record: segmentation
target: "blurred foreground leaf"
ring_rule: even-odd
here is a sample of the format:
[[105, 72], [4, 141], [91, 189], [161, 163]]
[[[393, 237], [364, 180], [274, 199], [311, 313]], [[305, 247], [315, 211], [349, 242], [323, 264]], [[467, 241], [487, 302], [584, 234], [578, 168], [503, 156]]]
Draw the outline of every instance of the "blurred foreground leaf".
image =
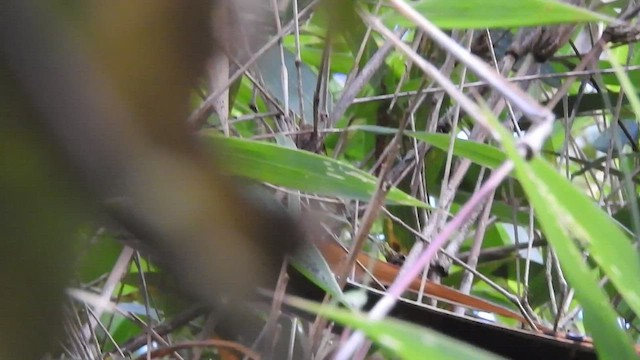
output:
[[318, 304], [297, 298], [291, 298], [290, 303], [299, 308], [325, 317], [351, 328], [360, 330], [374, 342], [389, 352], [402, 359], [408, 360], [437, 359], [499, 359], [498, 356], [451, 338], [429, 329], [394, 319], [374, 320], [367, 319], [365, 314], [336, 308], [331, 306], [322, 306]]
[[[593, 21], [611, 22], [611, 18], [594, 12], [555, 0], [515, 0], [511, 1], [495, 0], [470, 0], [454, 1], [432, 0], [422, 0], [409, 2], [415, 9], [441, 29], [464, 29], [509, 27], [532, 26]], [[410, 21], [396, 12], [388, 13], [384, 18], [387, 24], [406, 26], [413, 25]], [[533, 16], [533, 14], [544, 14], [544, 16]]]

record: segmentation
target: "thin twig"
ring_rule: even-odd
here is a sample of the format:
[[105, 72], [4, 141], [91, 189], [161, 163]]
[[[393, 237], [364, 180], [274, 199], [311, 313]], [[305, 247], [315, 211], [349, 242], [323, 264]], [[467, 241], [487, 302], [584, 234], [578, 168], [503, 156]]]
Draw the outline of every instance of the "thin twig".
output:
[[[395, 304], [401, 293], [405, 291], [411, 282], [457, 229], [471, 214], [475, 209], [501, 182], [510, 172], [513, 169], [514, 165], [511, 161], [507, 161], [493, 172], [483, 187], [471, 197], [467, 203], [462, 207], [458, 213], [443, 229], [415, 262], [409, 266], [405, 263], [406, 271], [400, 274], [385, 294], [372, 309], [368, 314], [368, 318], [372, 320], [378, 320], [383, 318], [391, 309]], [[360, 345], [364, 339], [364, 334], [359, 331], [354, 333], [351, 337], [340, 349], [335, 358], [337, 360], [348, 360]]]

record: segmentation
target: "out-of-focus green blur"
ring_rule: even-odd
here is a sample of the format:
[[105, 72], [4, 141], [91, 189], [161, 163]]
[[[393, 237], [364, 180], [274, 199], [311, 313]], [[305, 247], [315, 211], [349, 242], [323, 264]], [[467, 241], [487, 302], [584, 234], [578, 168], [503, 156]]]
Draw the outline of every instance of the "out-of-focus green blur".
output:
[[4, 294], [0, 304], [0, 358], [36, 358], [45, 351], [60, 328], [58, 312], [74, 254], [74, 240], [79, 224], [97, 218], [95, 214], [108, 214], [158, 253], [186, 290], [215, 306], [221, 296], [244, 296], [258, 283], [271, 282], [284, 254], [300, 237], [288, 216], [261, 208], [216, 171], [216, 161], [202, 156], [186, 126], [188, 100], [209, 55], [216, 50], [211, 23], [216, 7], [206, 0], [100, 1], [71, 1], [48, 4], [35, 1], [8, 0], [0, 13], [0, 223], [0, 284]]
[[63, 294], [62, 289], [68, 279], [77, 228], [86, 217], [89, 208], [82, 201], [82, 193], [70, 180], [55, 148], [44, 141], [40, 130], [25, 120], [33, 116], [8, 76], [6, 68], [3, 63], [0, 78], [0, 160], [0, 288], [3, 293], [0, 305], [0, 359], [17, 358], [33, 359], [40, 355], [44, 348], [53, 344], [57, 338], [51, 338], [61, 323], [59, 312]]

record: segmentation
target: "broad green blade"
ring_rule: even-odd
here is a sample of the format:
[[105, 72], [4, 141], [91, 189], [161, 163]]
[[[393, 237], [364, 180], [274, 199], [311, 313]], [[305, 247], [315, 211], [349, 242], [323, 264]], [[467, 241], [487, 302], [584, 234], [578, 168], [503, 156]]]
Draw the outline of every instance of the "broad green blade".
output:
[[[288, 101], [290, 110], [303, 119], [306, 124], [313, 124], [313, 98], [318, 80], [316, 75], [306, 63], [302, 62], [300, 65], [300, 72], [301, 78], [299, 83], [297, 68], [295, 64], [295, 55], [286, 49], [283, 49], [282, 58], [278, 47], [272, 47], [257, 61], [256, 66], [265, 84], [266, 89], [281, 105]], [[282, 79], [283, 65], [283, 58], [287, 76], [285, 85]], [[299, 85], [302, 85], [302, 112], [301, 109], [301, 101], [299, 95]], [[328, 97], [329, 109], [332, 106], [331, 97]], [[286, 96], [286, 100], [283, 85], [287, 87]]]
[[[202, 131], [203, 142], [210, 147], [217, 157], [225, 159], [226, 171], [231, 175], [243, 177], [275, 185], [326, 196], [332, 196], [369, 201], [376, 188], [376, 178], [371, 175], [348, 164], [320, 155], [301, 150], [282, 147], [271, 143], [235, 138], [228, 138], [222, 137], [211, 131]], [[399, 205], [407, 205], [421, 207], [428, 207], [428, 205], [396, 188], [392, 188], [386, 197], [387, 203]]]
[[[407, 2], [426, 18], [442, 29], [508, 28], [512, 27], [535, 26], [565, 23], [572, 23], [594, 21], [602, 21], [608, 23], [614, 20], [610, 17], [555, 0], [512, 0], [508, 1], [500, 0], [421, 0]], [[403, 26], [414, 26], [412, 23], [392, 8], [386, 8], [382, 17], [386, 25]]]
[[618, 324], [617, 315], [609, 303], [606, 294], [598, 285], [598, 280], [583, 259], [584, 255], [576, 244], [577, 240], [606, 274], [637, 314], [636, 306], [640, 306], [640, 263], [637, 252], [628, 239], [609, 217], [603, 212], [585, 195], [563, 177], [550, 165], [538, 157], [526, 162], [519, 154], [510, 133], [493, 119], [495, 129], [500, 131], [505, 151], [515, 165], [516, 176], [525, 190], [543, 231], [556, 252], [567, 278], [576, 291], [576, 297], [584, 309], [586, 327], [593, 337], [596, 348], [600, 357], [610, 359], [628, 359], [637, 358], [631, 340]]
[[312, 244], [305, 244], [304, 248], [299, 250], [291, 257], [290, 261], [293, 267], [309, 280], [316, 285], [339, 301], [349, 307], [349, 303], [345, 297], [341, 288], [326, 261], [317, 247]]
[[324, 306], [308, 301], [296, 298], [289, 300], [291, 304], [304, 310], [321, 315], [351, 328], [360, 330], [378, 345], [392, 353], [398, 358], [406, 360], [441, 359], [474, 359], [478, 360], [491, 359], [501, 359], [498, 356], [436, 332], [427, 328], [394, 319], [374, 320], [367, 319], [363, 313], [344, 310], [331, 306]]

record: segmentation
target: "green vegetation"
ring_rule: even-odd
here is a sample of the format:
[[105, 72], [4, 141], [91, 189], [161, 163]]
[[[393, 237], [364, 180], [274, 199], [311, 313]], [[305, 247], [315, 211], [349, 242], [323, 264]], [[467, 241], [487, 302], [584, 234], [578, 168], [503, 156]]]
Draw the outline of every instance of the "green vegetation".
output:
[[[33, 356], [30, 352], [13, 351], [39, 323], [26, 320], [38, 302], [27, 302], [29, 291], [40, 291], [48, 306], [32, 313], [60, 324], [40, 335], [44, 341], [64, 325], [64, 338], [30, 349], [62, 358], [267, 358], [484, 359], [530, 355], [567, 356], [574, 350], [588, 358], [637, 359], [640, 336], [640, 232], [638, 139], [640, 59], [634, 45], [640, 35], [635, 1], [482, 0], [290, 1], [257, 2], [245, 0], [210, 13], [192, 10], [174, 20], [173, 14], [185, 9], [169, 0], [155, 5], [120, 5], [108, 11], [101, 5], [59, 4], [55, 8], [94, 67], [85, 74], [105, 76], [108, 92], [96, 82], [78, 80], [79, 98], [105, 101], [105, 119], [130, 116], [95, 131], [69, 119], [69, 134], [78, 129], [79, 137], [60, 135], [42, 112], [57, 95], [33, 90], [10, 55], [0, 58], [0, 73], [13, 75], [0, 87], [5, 124], [0, 135], [6, 156], [0, 165], [6, 217], [1, 223], [6, 238], [0, 252], [27, 255], [6, 260], [0, 282], [8, 287], [3, 333], [16, 329], [16, 339], [0, 345], [0, 356]], [[207, 59], [207, 75], [201, 74], [209, 34], [202, 30], [213, 20], [214, 56]], [[18, 120], [39, 117], [51, 138]], [[64, 321], [53, 317], [65, 279]], [[95, 108], [78, 106], [78, 118]], [[84, 148], [96, 156], [95, 162], [80, 154]], [[513, 347], [500, 339], [522, 339]], [[348, 250], [357, 252], [345, 267]], [[465, 329], [486, 329], [472, 336]]]

